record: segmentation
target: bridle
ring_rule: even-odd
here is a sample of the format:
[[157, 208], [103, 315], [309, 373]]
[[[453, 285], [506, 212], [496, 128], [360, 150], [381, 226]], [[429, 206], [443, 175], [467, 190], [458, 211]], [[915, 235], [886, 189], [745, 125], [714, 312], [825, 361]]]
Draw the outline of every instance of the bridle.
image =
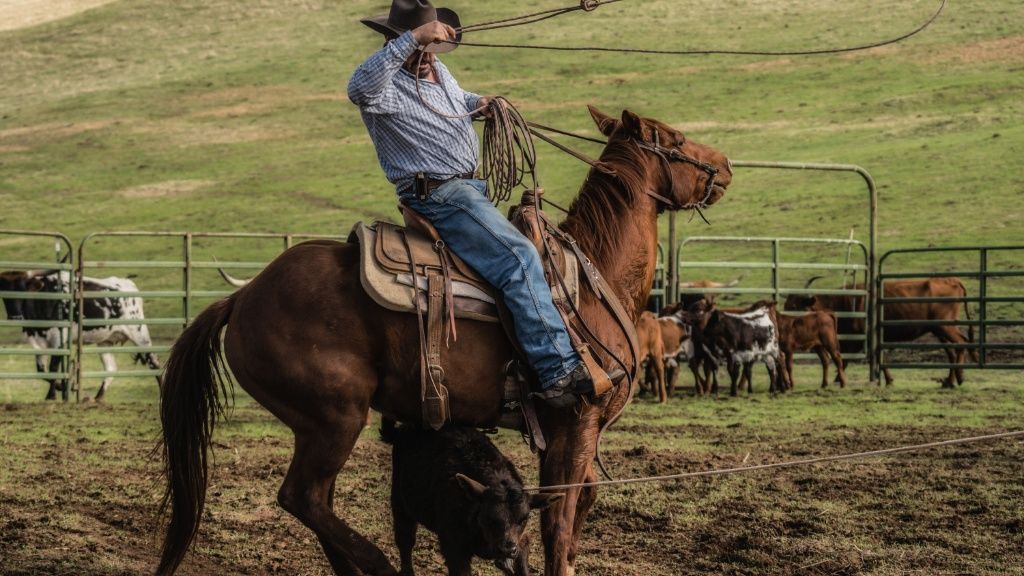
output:
[[707, 223], [707, 220], [700, 210], [705, 209], [716, 185], [715, 178], [720, 171], [713, 166], [683, 153], [675, 147], [668, 147], [661, 145], [659, 134], [655, 129], [653, 143], [638, 139], [632, 140], [639, 148], [653, 153], [658, 156], [667, 178], [670, 190], [675, 189], [675, 178], [670, 166], [673, 161], [686, 163], [697, 167], [707, 175], [704, 194], [699, 201], [682, 204], [649, 190], [646, 193], [670, 209], [679, 210], [696, 210]]
[[[690, 156], [673, 147], [666, 147], [661, 144], [658, 132], [655, 128], [653, 143], [637, 138], [628, 139], [639, 148], [657, 155], [665, 173], [670, 190], [675, 188], [675, 177], [671, 170], [670, 162], [683, 162], [694, 166], [704, 172], [707, 177], [703, 196], [695, 202], [681, 204], [650, 189], [644, 190], [646, 194], [654, 199], [661, 205], [671, 210], [692, 210], [701, 216], [705, 223], [711, 224], [701, 211], [707, 207], [716, 183], [715, 178], [719, 172], [717, 168]], [[607, 141], [583, 136], [532, 122], [528, 122], [530, 133], [570, 155], [588, 164], [598, 171], [609, 176], [616, 177], [616, 172], [604, 162], [590, 158], [585, 155], [537, 131], [542, 130], [600, 144], [607, 144]]]

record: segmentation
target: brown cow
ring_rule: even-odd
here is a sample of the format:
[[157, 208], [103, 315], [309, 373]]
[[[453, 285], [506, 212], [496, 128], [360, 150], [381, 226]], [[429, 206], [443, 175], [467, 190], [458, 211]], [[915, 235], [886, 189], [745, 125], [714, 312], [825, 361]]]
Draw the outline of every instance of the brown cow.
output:
[[659, 322], [652, 312], [644, 311], [636, 323], [639, 351], [639, 357], [642, 362], [646, 361], [654, 373], [652, 381], [652, 392], [662, 403], [667, 401], [665, 378], [664, 349]]
[[[967, 292], [959, 277], [938, 277], [925, 280], [910, 280], [886, 282], [883, 287], [883, 298], [951, 297], [962, 298], [967, 296]], [[885, 319], [890, 320], [958, 320], [961, 302], [934, 302], [930, 303], [898, 303], [885, 305]], [[955, 325], [931, 325], [923, 324], [912, 326], [893, 326], [885, 328], [884, 339], [888, 342], [910, 342], [929, 332], [944, 343], [960, 344], [974, 341], [973, 327], [969, 327], [967, 337]], [[831, 310], [837, 312], [864, 311], [864, 298], [859, 296], [839, 295], [789, 295], [785, 305], [785, 310]], [[842, 334], [864, 334], [864, 318], [839, 318], [838, 331]], [[953, 387], [954, 378], [957, 384], [963, 384], [963, 369], [950, 369], [948, 376], [942, 382], [943, 387]], [[863, 351], [863, 341], [840, 341], [840, 347], [843, 353], [858, 353]], [[963, 364], [965, 349], [945, 348], [950, 364]], [[884, 369], [886, 384], [891, 385], [893, 381], [890, 370]], [[965, 307], [966, 317], [970, 320], [969, 307]], [[976, 353], [970, 349], [970, 356], [976, 360]], [[808, 281], [806, 287], [810, 287], [816, 277]], [[854, 288], [863, 289], [863, 284], [857, 284]]]
[[841, 389], [846, 386], [846, 378], [837, 333], [837, 322], [833, 313], [820, 310], [815, 310], [803, 316], [789, 316], [779, 313], [776, 320], [779, 331], [779, 346], [785, 358], [782, 373], [785, 379], [785, 384], [789, 389], [793, 389], [793, 353], [812, 350], [819, 356], [822, 367], [822, 378], [821, 387], [826, 388], [828, 384], [828, 369], [829, 357], [836, 364], [837, 376]]
[[[678, 378], [680, 362], [694, 358], [694, 353], [685, 311], [680, 311], [671, 315], [661, 317], [657, 319], [660, 326], [664, 353], [665, 379], [668, 397], [672, 397]], [[696, 385], [698, 393], [702, 385], [699, 381]]]

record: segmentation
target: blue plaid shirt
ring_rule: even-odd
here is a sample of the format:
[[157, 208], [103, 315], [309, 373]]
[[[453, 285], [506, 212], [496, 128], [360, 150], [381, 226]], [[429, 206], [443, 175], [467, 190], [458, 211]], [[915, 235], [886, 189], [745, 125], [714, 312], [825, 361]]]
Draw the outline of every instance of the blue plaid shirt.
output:
[[[370, 56], [353, 74], [348, 85], [348, 98], [360, 108], [362, 119], [376, 148], [378, 158], [388, 180], [396, 185], [398, 192], [410, 187], [416, 173], [423, 172], [440, 179], [475, 171], [479, 161], [478, 139], [470, 118], [449, 119], [438, 115], [425, 107], [417, 94], [415, 77], [402, 68], [403, 63], [418, 47], [410, 32], [406, 32]], [[449, 115], [463, 114], [477, 107], [480, 96], [463, 90], [442, 63], [437, 59], [435, 67], [437, 83], [421, 80], [420, 88], [423, 98], [435, 109]]]

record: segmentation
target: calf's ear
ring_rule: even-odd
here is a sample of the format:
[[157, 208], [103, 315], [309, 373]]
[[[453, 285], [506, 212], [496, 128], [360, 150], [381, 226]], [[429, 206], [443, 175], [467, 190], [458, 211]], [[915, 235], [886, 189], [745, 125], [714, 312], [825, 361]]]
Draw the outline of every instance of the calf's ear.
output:
[[471, 498], [477, 499], [483, 496], [486, 491], [486, 487], [482, 484], [460, 473], [455, 475], [455, 478], [467, 496]]
[[529, 508], [532, 510], [542, 510], [547, 508], [564, 497], [565, 493], [537, 493], [539, 494], [534, 494], [530, 497]]

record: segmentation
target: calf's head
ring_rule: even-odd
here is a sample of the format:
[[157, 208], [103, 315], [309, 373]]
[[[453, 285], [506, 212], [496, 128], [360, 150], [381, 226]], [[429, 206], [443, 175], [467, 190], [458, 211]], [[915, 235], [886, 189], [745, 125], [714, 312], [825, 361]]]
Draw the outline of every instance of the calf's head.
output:
[[531, 511], [544, 509], [562, 498], [564, 493], [526, 493], [518, 483], [513, 481], [504, 481], [492, 486], [486, 486], [462, 474], [456, 474], [455, 478], [470, 503], [469, 522], [478, 540], [480, 549], [473, 551], [482, 558], [496, 560], [497, 565], [504, 569], [502, 561], [515, 558], [520, 554], [519, 545]]
[[701, 334], [709, 328], [711, 324], [717, 321], [717, 309], [714, 304], [705, 299], [700, 299], [692, 304], [687, 311], [689, 322], [693, 329], [692, 333], [697, 335]]
[[818, 302], [816, 296], [810, 295], [790, 294], [786, 299], [784, 306], [784, 310], [791, 311], [799, 311], [812, 310], [816, 309]]

